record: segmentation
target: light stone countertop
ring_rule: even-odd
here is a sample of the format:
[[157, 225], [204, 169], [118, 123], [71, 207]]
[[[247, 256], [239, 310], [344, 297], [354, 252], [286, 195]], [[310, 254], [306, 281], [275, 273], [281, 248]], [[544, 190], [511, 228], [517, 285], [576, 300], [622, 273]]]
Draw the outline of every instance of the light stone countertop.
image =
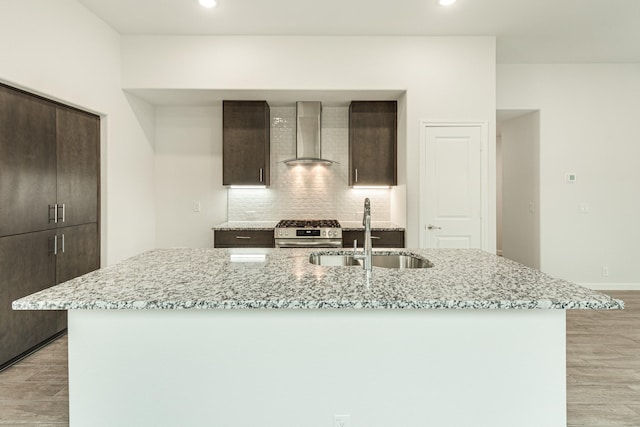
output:
[[[624, 303], [598, 292], [550, 276], [512, 261], [475, 249], [400, 250], [424, 256], [434, 264], [434, 268], [406, 270], [374, 268], [369, 281], [361, 267], [326, 267], [309, 264], [309, 254], [319, 250], [301, 249], [182, 249], [153, 250], [108, 267], [87, 274], [13, 302], [13, 309], [28, 310], [112, 309], [458, 309], [622, 309]], [[343, 253], [349, 251], [320, 251], [326, 253]], [[260, 262], [237, 262], [251, 260]]]
[[[405, 231], [405, 227], [401, 227], [394, 223], [386, 221], [371, 221], [371, 227], [372, 231]], [[357, 231], [364, 230], [364, 227], [361, 221], [340, 221], [341, 227], [343, 231]]]
[[[275, 227], [278, 221], [229, 221], [217, 225], [212, 228], [215, 231], [235, 231], [258, 230], [273, 230]], [[372, 231], [403, 231], [406, 229], [388, 221], [372, 221]], [[339, 221], [343, 230], [346, 231], [357, 231], [365, 229], [360, 221]]]
[[278, 221], [230, 221], [219, 224], [212, 228], [212, 230], [217, 231], [243, 231], [247, 230], [266, 231], [273, 231]]

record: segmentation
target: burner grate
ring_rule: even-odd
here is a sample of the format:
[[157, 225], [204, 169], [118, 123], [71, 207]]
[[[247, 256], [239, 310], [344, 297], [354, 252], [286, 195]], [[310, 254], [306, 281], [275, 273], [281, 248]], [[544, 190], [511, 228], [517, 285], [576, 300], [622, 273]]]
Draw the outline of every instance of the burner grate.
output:
[[327, 220], [321, 219], [316, 219], [312, 220], [282, 220], [277, 223], [276, 228], [339, 228], [341, 227], [338, 221], [334, 219]]

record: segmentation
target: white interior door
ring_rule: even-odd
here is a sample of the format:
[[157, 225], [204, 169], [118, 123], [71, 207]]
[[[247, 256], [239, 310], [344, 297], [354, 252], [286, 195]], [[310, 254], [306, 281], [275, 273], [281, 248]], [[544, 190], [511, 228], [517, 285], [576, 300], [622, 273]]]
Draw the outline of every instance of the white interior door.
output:
[[421, 171], [421, 210], [420, 217], [422, 238], [420, 246], [428, 248], [483, 248], [482, 197], [483, 188], [482, 165], [482, 145], [483, 125], [447, 125], [439, 126], [423, 124]]

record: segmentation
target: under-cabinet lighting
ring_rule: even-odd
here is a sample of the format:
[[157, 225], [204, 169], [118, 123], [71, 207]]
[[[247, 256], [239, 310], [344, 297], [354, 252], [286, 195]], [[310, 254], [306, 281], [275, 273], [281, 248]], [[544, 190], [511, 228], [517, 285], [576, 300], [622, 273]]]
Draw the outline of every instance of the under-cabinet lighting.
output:
[[213, 8], [217, 6], [217, 1], [215, 0], [199, 0], [199, 4], [203, 7], [208, 8]]
[[354, 186], [351, 188], [356, 189], [388, 189], [391, 187], [389, 186]]
[[439, 0], [439, 4], [442, 6], [449, 6], [455, 3], [457, 1], [455, 0]]
[[267, 187], [263, 185], [264, 186], [241, 185], [231, 185], [230, 188], [235, 189], [264, 189]]

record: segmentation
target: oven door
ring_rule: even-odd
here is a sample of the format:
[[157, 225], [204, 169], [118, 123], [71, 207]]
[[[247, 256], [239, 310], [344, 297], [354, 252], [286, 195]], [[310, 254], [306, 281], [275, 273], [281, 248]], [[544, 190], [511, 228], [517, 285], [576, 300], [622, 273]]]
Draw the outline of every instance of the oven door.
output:
[[313, 238], [295, 238], [291, 239], [281, 238], [275, 238], [275, 247], [278, 248], [342, 248], [342, 239]]

